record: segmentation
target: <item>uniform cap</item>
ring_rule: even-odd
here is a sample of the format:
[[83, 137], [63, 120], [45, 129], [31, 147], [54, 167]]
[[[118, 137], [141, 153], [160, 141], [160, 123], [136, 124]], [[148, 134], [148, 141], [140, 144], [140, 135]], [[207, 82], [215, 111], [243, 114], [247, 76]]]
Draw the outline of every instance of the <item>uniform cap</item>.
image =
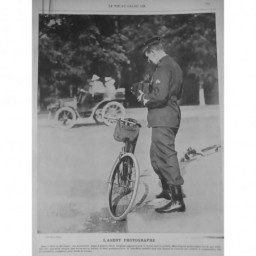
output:
[[160, 37], [154, 37], [150, 39], [143, 43], [142, 47], [141, 48], [143, 53], [145, 53], [145, 52], [150, 46], [160, 43], [162, 38]]

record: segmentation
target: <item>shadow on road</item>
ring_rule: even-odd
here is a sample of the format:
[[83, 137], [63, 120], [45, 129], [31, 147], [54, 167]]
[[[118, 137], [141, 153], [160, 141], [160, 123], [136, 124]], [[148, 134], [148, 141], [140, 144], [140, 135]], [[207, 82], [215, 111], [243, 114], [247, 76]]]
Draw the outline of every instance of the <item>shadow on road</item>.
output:
[[92, 213], [90, 218], [87, 221], [85, 230], [81, 230], [82, 233], [126, 233], [128, 232], [127, 227], [127, 222], [126, 220], [120, 221], [114, 221], [109, 214], [107, 208], [102, 208], [100, 212], [96, 212]]
[[[102, 208], [100, 212], [96, 212], [92, 213], [90, 217], [86, 222], [86, 228], [80, 232], [93, 233], [128, 233], [127, 225], [127, 221], [126, 220], [118, 221], [113, 220], [110, 215], [107, 208]], [[148, 184], [144, 183], [140, 183], [141, 189], [143, 186], [143, 193], [142, 193], [138, 196], [137, 197], [136, 203], [132, 210], [130, 211], [136, 211], [143, 207], [148, 203], [145, 201], [147, 197], [149, 192], [149, 188]]]

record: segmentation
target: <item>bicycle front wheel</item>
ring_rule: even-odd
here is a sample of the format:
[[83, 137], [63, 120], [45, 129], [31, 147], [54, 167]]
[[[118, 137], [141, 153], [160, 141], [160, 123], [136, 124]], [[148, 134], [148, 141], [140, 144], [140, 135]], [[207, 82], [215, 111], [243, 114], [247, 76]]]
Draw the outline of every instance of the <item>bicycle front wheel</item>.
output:
[[108, 188], [107, 192], [109, 211], [112, 218], [116, 220], [120, 220], [124, 219], [130, 211], [132, 207], [136, 197], [139, 181], [139, 168], [138, 163], [135, 157], [132, 153], [125, 153], [122, 157], [117, 159], [112, 169], [109, 179], [108, 184]]

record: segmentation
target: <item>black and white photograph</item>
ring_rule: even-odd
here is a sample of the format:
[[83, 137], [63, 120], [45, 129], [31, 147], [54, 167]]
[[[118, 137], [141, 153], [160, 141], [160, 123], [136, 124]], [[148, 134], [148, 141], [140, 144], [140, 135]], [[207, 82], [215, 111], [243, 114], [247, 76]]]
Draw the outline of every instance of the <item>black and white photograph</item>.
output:
[[[44, 10], [38, 13], [37, 54], [37, 66], [36, 88], [33, 88], [36, 108], [34, 124], [36, 145], [34, 149], [35, 155], [33, 175], [34, 197], [34, 230], [36, 236], [85, 234], [90, 235], [102, 234], [113, 235], [118, 241], [118, 234], [141, 234], [148, 238], [157, 235], [199, 236], [218, 241], [218, 246], [207, 247], [203, 242], [199, 253], [189, 255], [202, 255], [207, 249], [212, 251], [212, 255], [223, 255], [224, 224], [223, 135], [223, 79], [219, 79], [222, 72], [223, 49], [219, 50], [221, 34], [217, 25], [217, 14], [214, 10], [158, 13], [66, 13], [48, 12]], [[144, 9], [142, 3], [134, 6], [127, 4], [116, 6], [109, 3], [108, 8], [125, 8]], [[38, 252], [50, 255], [49, 248], [39, 247]], [[98, 252], [88, 250], [88, 255]]]

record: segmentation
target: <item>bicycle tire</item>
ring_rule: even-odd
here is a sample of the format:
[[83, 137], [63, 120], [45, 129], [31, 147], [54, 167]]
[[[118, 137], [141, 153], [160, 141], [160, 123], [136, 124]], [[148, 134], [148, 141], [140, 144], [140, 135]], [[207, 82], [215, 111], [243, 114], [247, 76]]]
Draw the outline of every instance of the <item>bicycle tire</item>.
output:
[[[135, 156], [131, 153], [126, 153], [116, 160], [111, 171], [110, 176], [108, 182], [107, 196], [108, 204], [108, 209], [110, 214], [113, 219], [117, 221], [125, 219], [128, 214], [132, 208], [135, 200], [138, 188], [139, 182], [139, 168], [137, 160]], [[128, 165], [128, 175], [125, 175], [125, 170]]]

